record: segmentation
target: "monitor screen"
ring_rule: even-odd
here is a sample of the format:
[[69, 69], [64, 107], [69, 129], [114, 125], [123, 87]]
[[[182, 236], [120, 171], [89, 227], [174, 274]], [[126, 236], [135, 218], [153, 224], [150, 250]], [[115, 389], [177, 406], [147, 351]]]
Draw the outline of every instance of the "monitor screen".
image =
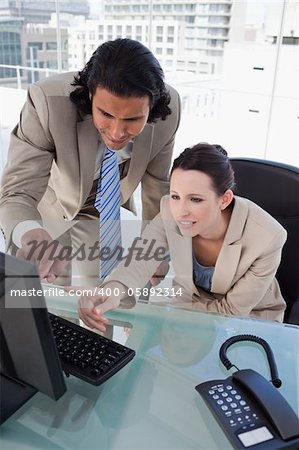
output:
[[40, 391], [54, 399], [58, 399], [66, 390], [63, 374], [49, 320], [48, 313], [42, 289], [37, 271], [34, 265], [28, 262], [0, 252], [0, 322], [1, 354], [0, 359], [1, 381], [1, 423], [36, 392]]

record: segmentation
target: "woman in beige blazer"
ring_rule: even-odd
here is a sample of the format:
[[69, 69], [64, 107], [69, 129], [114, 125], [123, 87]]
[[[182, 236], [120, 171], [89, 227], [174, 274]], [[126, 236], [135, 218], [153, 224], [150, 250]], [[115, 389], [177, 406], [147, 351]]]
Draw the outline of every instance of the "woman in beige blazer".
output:
[[[285, 305], [275, 275], [280, 262], [282, 248], [286, 239], [286, 231], [275, 219], [254, 203], [244, 198], [233, 196], [234, 174], [227, 154], [219, 145], [199, 144], [186, 150], [174, 161], [170, 182], [170, 195], [162, 198], [160, 212], [145, 230], [137, 247], [135, 242], [135, 256], [129, 263], [128, 258], [123, 260], [105, 281], [95, 297], [82, 297], [79, 302], [79, 316], [89, 326], [104, 330], [107, 320], [102, 314], [106, 311], [119, 305], [126, 296], [123, 292], [138, 293], [155, 271], [165, 253], [169, 251], [175, 274], [173, 293], [178, 293], [170, 301], [182, 306], [209, 312], [232, 315], [260, 317], [266, 319], [282, 321]], [[108, 297], [108, 287], [114, 295]]]

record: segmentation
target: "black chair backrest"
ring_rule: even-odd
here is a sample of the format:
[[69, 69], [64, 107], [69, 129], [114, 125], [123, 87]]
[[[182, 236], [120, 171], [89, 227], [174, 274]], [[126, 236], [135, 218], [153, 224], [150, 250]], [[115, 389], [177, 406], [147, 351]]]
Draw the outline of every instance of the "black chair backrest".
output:
[[288, 321], [292, 308], [296, 301], [298, 302], [296, 306], [298, 309], [299, 297], [299, 168], [281, 163], [263, 160], [246, 158], [231, 158], [231, 162], [235, 173], [236, 185], [236, 194], [251, 200], [260, 206], [281, 223], [288, 233], [288, 237], [283, 249], [281, 262], [276, 275], [284, 298], [287, 304], [287, 308], [284, 320]]

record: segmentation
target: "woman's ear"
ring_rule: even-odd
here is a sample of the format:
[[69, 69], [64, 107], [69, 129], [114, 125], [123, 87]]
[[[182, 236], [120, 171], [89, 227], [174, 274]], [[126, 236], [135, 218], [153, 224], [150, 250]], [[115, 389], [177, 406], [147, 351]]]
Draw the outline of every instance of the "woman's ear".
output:
[[225, 210], [231, 203], [234, 197], [234, 195], [231, 189], [228, 189], [222, 196], [222, 198], [220, 206], [221, 210]]

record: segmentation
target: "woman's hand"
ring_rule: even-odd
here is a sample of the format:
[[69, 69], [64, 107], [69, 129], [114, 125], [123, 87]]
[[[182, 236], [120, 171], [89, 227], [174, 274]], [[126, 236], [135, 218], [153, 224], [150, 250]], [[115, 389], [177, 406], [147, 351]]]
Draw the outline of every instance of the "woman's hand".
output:
[[[102, 332], [106, 331], [105, 325], [109, 324], [109, 320], [103, 316], [104, 313], [119, 306], [121, 299], [125, 297], [125, 294], [121, 293], [126, 289], [124, 285], [118, 282], [111, 281], [104, 285], [97, 288], [98, 292], [91, 296], [85, 295], [81, 296], [78, 302], [78, 313], [79, 317], [89, 328], [98, 330]], [[81, 288], [74, 286], [65, 288], [66, 292], [71, 290], [76, 291], [76, 289], [90, 291], [92, 288]], [[119, 295], [103, 295], [104, 291], [116, 292], [120, 292]]]
[[168, 259], [164, 259], [161, 263], [156, 270], [155, 274], [152, 276], [150, 280], [151, 284], [153, 287], [158, 285], [165, 277], [169, 270], [169, 264]]

